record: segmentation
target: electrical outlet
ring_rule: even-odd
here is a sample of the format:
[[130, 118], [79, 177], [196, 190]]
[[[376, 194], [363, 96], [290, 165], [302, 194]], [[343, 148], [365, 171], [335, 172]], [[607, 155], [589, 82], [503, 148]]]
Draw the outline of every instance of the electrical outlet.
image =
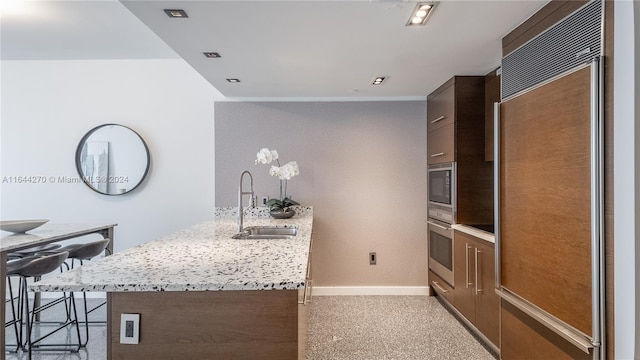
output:
[[139, 344], [140, 320], [140, 314], [121, 314], [120, 339], [120, 344]]
[[376, 252], [370, 252], [369, 255], [369, 261], [370, 265], [376, 265], [377, 259], [377, 257]]
[[261, 198], [261, 204], [264, 206], [266, 206], [267, 202], [268, 202], [269, 198], [268, 196], [264, 196], [262, 197]]

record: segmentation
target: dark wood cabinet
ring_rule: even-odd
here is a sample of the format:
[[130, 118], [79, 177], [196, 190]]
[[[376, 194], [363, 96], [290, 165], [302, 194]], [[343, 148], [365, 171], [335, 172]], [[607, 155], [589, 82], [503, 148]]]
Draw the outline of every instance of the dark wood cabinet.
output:
[[456, 215], [454, 222], [465, 224], [493, 224], [493, 164], [485, 161], [485, 76], [454, 76], [427, 97], [427, 161], [428, 165], [452, 162], [456, 162]]
[[456, 309], [490, 341], [497, 347], [499, 343], [499, 313], [500, 301], [495, 291], [495, 265], [494, 244], [460, 231], [456, 230], [454, 234], [454, 241], [455, 285], [453, 303]]
[[428, 98], [427, 116], [428, 124], [428, 131], [430, 132], [442, 127], [453, 123], [455, 116], [455, 89], [452, 82], [448, 80], [445, 87], [440, 89], [433, 93], [433, 95]]
[[452, 162], [455, 160], [455, 156], [454, 135], [455, 131], [454, 124], [451, 123], [432, 131], [429, 134], [427, 145], [429, 156], [428, 163], [432, 164]]
[[427, 97], [427, 125], [428, 137], [427, 141], [428, 153], [428, 164], [436, 164], [462, 160], [480, 150], [477, 154], [482, 154], [484, 147], [484, 100], [484, 76], [454, 76]]
[[494, 102], [500, 102], [501, 98], [500, 83], [501, 80], [500, 69], [496, 69], [485, 76], [485, 161], [494, 161]]

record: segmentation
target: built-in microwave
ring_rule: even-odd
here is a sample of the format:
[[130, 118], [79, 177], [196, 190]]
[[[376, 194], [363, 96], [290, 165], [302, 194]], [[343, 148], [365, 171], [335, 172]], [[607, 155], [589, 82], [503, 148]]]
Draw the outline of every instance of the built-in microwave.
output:
[[428, 220], [428, 244], [429, 256], [428, 263], [429, 269], [439, 276], [453, 287], [454, 284], [454, 254], [453, 231], [448, 224], [439, 222], [435, 220]]
[[456, 200], [456, 162], [431, 165], [428, 168], [428, 199], [429, 217], [451, 224], [455, 222]]

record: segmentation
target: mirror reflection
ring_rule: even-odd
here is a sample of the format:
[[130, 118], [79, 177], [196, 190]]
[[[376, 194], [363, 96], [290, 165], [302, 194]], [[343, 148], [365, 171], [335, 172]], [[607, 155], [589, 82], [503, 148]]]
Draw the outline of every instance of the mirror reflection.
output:
[[76, 151], [76, 166], [79, 174], [87, 185], [96, 192], [108, 195], [118, 195], [130, 192], [140, 185], [148, 172], [150, 159], [147, 145], [138, 133], [125, 126], [116, 124], [106, 124], [97, 127], [88, 132], [81, 140]]

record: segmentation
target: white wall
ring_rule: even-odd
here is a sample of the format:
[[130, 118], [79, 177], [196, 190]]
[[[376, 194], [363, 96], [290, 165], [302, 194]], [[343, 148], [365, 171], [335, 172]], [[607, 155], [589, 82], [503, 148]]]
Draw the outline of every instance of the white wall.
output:
[[640, 232], [640, 212], [638, 212], [640, 188], [639, 170], [640, 166], [640, 149], [636, 140], [640, 139], [640, 128], [635, 124], [640, 102], [640, 58], [637, 52], [640, 47], [640, 4], [632, 1], [615, 1], [614, 20], [614, 138], [614, 242], [615, 330], [615, 355], [617, 359], [636, 359], [640, 358], [640, 334], [640, 299], [637, 295], [636, 289], [640, 288], [640, 255], [635, 244]]
[[[426, 147], [426, 102], [422, 101], [390, 102], [278, 102], [258, 103], [216, 102], [216, 202], [218, 206], [237, 206], [237, 193], [240, 174], [245, 169], [253, 173], [256, 196], [279, 196], [279, 180], [268, 175], [269, 165], [254, 165], [257, 151], [264, 147], [278, 150], [282, 164], [295, 159], [300, 167], [300, 175], [289, 181], [289, 194], [302, 204], [314, 206], [314, 238], [312, 268], [315, 286], [389, 286], [426, 287]], [[368, 252], [377, 252], [377, 265], [371, 266], [368, 261]]]
[[[182, 60], [165, 60], [18, 61], [3, 61], [1, 65], [0, 180], [0, 216], [3, 220], [44, 218], [56, 223], [118, 223], [115, 232], [115, 251], [121, 250], [156, 238], [189, 225], [213, 218], [214, 200], [214, 99], [221, 96], [214, 88]], [[101, 195], [91, 190], [83, 183], [61, 183], [56, 179], [63, 176], [77, 178], [74, 158], [77, 144], [87, 131], [102, 123], [118, 123], [136, 130], [147, 143], [151, 156], [151, 166], [145, 183], [129, 194], [118, 196]], [[14, 183], [8, 178], [18, 176], [44, 176], [46, 183]]]

